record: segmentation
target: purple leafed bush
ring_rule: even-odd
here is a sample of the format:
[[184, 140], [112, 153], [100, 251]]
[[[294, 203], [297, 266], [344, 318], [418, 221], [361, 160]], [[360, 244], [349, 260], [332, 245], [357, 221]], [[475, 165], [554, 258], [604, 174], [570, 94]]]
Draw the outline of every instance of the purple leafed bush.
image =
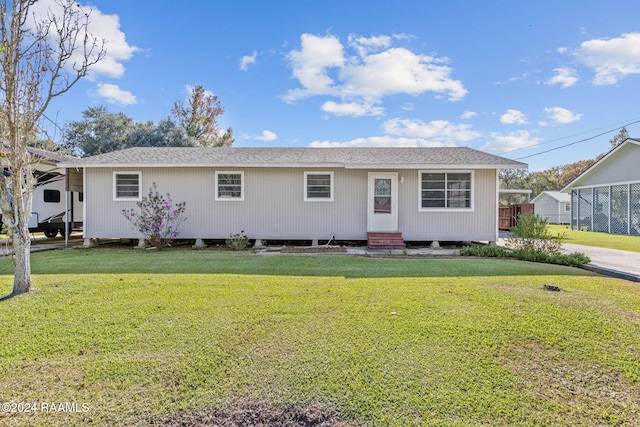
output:
[[141, 201], [137, 202], [138, 212], [133, 209], [128, 209], [122, 210], [123, 214], [136, 230], [140, 232], [144, 237], [146, 244], [151, 245], [159, 249], [166, 246], [170, 246], [171, 242], [179, 235], [179, 228], [186, 219], [183, 214], [186, 206], [186, 202], [179, 203], [174, 206], [169, 194], [161, 195], [157, 190], [156, 183], [154, 182], [148, 193], [148, 197], [143, 197]]

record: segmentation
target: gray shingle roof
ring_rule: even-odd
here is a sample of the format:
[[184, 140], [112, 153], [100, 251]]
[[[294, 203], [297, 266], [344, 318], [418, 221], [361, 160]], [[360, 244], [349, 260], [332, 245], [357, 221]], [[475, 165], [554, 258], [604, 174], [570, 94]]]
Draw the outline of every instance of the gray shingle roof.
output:
[[531, 201], [532, 203], [541, 198], [546, 194], [547, 195], [551, 197], [557, 201], [563, 203], [570, 203], [571, 199], [569, 194], [560, 192], [561, 191], [543, 191]]
[[172, 167], [183, 166], [200, 167], [204, 166], [281, 167], [298, 167], [302, 166], [358, 168], [441, 167], [510, 168], [527, 168], [526, 164], [465, 147], [370, 148], [366, 147], [332, 148], [256, 148], [234, 147], [215, 148], [197, 147], [137, 147], [65, 162], [62, 167]]

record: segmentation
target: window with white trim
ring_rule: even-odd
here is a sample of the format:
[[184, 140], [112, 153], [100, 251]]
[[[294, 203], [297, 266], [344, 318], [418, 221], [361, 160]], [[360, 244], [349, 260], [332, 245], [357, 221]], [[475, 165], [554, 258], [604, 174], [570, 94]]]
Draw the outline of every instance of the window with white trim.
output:
[[420, 210], [472, 210], [472, 196], [473, 176], [473, 172], [449, 171], [420, 171], [420, 198], [419, 202]]
[[217, 171], [215, 175], [216, 184], [215, 182], [216, 189], [215, 200], [224, 201], [244, 201], [244, 171]]
[[114, 172], [113, 176], [114, 176], [113, 184], [114, 192], [113, 196], [114, 200], [141, 200], [141, 172]]
[[304, 172], [304, 185], [305, 189], [304, 198], [305, 201], [333, 201], [333, 172], [310, 172]]

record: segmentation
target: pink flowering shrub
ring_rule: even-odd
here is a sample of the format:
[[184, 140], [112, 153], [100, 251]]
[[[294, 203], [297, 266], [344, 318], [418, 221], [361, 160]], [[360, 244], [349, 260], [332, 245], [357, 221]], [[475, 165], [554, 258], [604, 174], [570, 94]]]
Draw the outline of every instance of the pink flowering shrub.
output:
[[168, 193], [164, 196], [158, 193], [155, 181], [146, 196], [136, 204], [140, 211], [136, 213], [134, 209], [128, 209], [122, 210], [123, 215], [129, 220], [136, 230], [140, 232], [144, 237], [146, 244], [151, 245], [159, 249], [166, 246], [170, 246], [171, 242], [179, 236], [179, 228], [186, 219], [183, 215], [186, 207], [186, 202], [179, 203], [174, 206], [170, 196]]

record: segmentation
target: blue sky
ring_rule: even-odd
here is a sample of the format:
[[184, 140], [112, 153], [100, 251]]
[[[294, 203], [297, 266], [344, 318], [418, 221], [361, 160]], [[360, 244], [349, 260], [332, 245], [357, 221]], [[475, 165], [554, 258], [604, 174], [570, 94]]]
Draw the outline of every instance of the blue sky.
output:
[[[527, 162], [533, 171], [593, 157], [607, 150], [609, 140], [617, 132], [602, 133], [639, 120], [638, 96], [640, 91], [640, 2], [634, 1], [416, 1], [299, 1], [230, 1], [96, 0], [82, 5], [92, 6], [91, 31], [107, 40], [108, 59], [96, 67], [89, 76], [52, 104], [47, 114], [60, 124], [81, 119], [81, 112], [90, 106], [102, 105], [140, 121], [158, 121], [169, 116], [174, 101], [187, 98], [189, 86], [200, 85], [219, 96], [225, 111], [219, 123], [234, 128], [235, 146], [467, 146]], [[627, 125], [630, 136], [640, 137], [640, 123]], [[588, 140], [539, 155], [535, 154], [582, 140]]]

